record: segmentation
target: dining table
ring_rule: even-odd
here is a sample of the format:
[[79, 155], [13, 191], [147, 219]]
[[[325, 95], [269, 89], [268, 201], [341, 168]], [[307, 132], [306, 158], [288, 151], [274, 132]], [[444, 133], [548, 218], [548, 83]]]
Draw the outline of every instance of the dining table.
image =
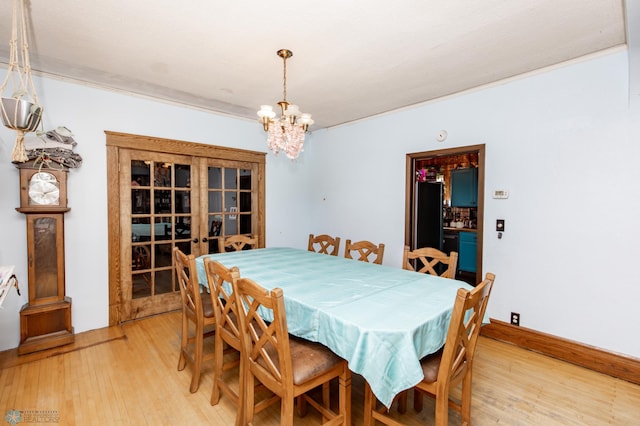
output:
[[459, 288], [472, 289], [470, 285], [462, 281], [435, 276], [386, 265], [381, 265], [288, 247], [265, 248], [203, 255], [196, 258], [196, 268], [200, 285], [207, 286], [204, 259], [208, 257], [221, 263], [228, 268], [237, 266], [242, 277], [250, 278], [267, 289], [283, 288], [288, 331], [292, 335], [323, 344], [348, 362], [350, 370], [365, 379], [380, 402], [389, 408], [396, 395], [420, 382], [424, 378], [420, 363], [421, 358], [436, 352], [444, 345], [456, 294]]

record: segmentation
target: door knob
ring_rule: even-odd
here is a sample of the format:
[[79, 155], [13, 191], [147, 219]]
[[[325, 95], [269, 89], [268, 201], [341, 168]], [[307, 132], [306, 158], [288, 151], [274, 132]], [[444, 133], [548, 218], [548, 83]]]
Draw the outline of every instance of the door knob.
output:
[[192, 240], [193, 243], [197, 243], [200, 241], [198, 240], [200, 239], [196, 238]]
[[208, 242], [208, 238], [206, 237], [205, 236], [202, 240], [202, 242], [206, 242], [204, 243]]

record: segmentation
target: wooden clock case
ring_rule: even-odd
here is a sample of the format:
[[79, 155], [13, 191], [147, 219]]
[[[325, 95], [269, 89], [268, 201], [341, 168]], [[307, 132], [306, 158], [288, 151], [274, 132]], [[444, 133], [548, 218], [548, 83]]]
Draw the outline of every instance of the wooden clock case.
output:
[[[64, 214], [70, 210], [67, 206], [67, 169], [58, 168], [34, 167], [32, 162], [18, 165], [20, 173], [20, 207], [15, 209], [26, 215], [28, 270], [28, 301], [20, 310], [20, 342], [17, 353], [21, 355], [72, 343], [74, 338], [71, 315], [71, 298], [65, 295]], [[38, 205], [30, 202], [29, 193], [29, 184], [32, 176], [40, 171], [49, 173], [55, 176], [59, 185], [59, 202], [49, 205]]]

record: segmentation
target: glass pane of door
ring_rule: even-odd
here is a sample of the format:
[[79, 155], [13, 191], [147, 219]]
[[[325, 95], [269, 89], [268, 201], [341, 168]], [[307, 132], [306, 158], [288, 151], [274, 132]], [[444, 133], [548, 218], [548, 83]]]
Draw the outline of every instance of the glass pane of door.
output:
[[255, 196], [253, 191], [254, 189], [252, 185], [253, 179], [252, 171], [247, 169], [239, 169], [239, 180], [240, 184], [238, 196], [239, 198], [239, 234], [246, 234], [253, 233], [253, 218], [255, 210], [253, 203]]

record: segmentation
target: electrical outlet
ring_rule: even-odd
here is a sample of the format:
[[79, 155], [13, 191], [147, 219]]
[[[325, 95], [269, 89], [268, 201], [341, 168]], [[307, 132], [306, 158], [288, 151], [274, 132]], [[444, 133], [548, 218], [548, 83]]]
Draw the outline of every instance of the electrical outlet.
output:
[[520, 325], [520, 315], [519, 313], [511, 312], [511, 319], [510, 323], [513, 325], [518, 326]]

